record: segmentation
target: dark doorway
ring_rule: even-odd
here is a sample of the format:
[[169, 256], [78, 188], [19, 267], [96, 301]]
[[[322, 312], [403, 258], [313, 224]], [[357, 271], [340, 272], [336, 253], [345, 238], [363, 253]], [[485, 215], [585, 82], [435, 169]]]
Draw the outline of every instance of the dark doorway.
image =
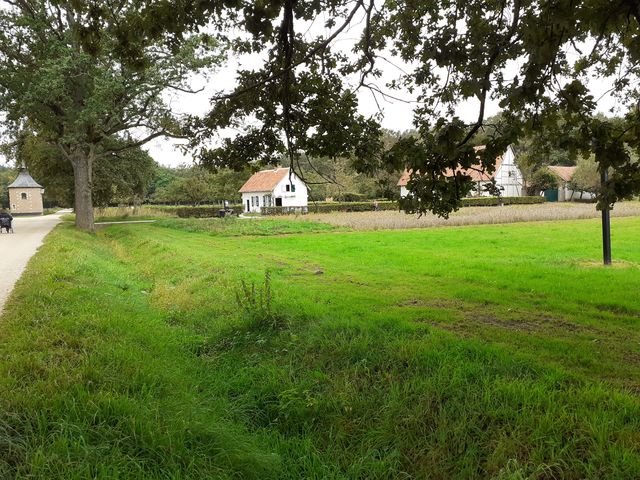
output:
[[250, 211], [250, 202], [248, 199], [246, 202], [246, 211]]
[[275, 206], [278, 207], [282, 207], [282, 198], [276, 198], [275, 201]]

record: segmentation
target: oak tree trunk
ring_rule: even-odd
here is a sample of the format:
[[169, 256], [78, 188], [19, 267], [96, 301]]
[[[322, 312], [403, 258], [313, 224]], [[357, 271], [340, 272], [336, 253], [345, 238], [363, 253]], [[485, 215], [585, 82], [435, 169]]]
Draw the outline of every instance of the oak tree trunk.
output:
[[92, 169], [93, 157], [80, 149], [72, 153], [70, 157], [74, 172], [74, 182], [75, 202], [76, 228], [89, 232], [95, 232], [93, 204], [92, 197]]

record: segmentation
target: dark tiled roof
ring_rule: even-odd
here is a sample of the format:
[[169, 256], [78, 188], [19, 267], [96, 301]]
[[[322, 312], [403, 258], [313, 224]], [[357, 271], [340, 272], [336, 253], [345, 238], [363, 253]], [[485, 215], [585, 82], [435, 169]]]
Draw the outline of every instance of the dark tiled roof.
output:
[[36, 182], [31, 176], [26, 168], [27, 167], [22, 167], [15, 181], [8, 186], [8, 188], [44, 188]]

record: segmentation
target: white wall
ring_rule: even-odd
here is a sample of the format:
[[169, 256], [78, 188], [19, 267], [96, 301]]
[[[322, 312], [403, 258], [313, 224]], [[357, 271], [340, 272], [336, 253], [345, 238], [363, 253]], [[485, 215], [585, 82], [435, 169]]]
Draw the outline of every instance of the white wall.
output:
[[[515, 163], [515, 154], [510, 146], [505, 153], [501, 164], [495, 175], [497, 185], [502, 187], [502, 196], [522, 196], [523, 177], [519, 169]], [[473, 196], [487, 196], [491, 195], [482, 187], [488, 182], [476, 182], [474, 191], [469, 193]], [[400, 197], [405, 198], [409, 192], [405, 186], [400, 186]]]
[[[277, 198], [281, 198], [283, 207], [308, 207], [308, 191], [307, 187], [301, 179], [294, 173], [292, 173], [290, 178], [288, 174], [280, 181], [273, 191], [273, 204], [275, 207]], [[295, 187], [295, 192], [292, 191], [291, 185]], [[287, 185], [291, 186], [287, 192]]]
[[502, 196], [511, 197], [521, 196], [522, 192], [523, 178], [522, 174], [515, 163], [515, 155], [510, 145], [503, 156], [502, 162], [495, 176], [496, 184], [502, 188]]
[[[276, 206], [276, 199], [281, 198], [283, 207], [308, 207], [308, 191], [307, 187], [301, 179], [296, 175], [292, 174], [290, 179], [288, 174], [280, 181], [273, 191], [254, 192], [242, 193], [243, 212], [260, 213], [262, 207], [269, 206]], [[289, 185], [289, 191], [286, 190]]]
[[558, 201], [561, 202], [567, 201], [588, 200], [592, 200], [596, 197], [594, 194], [587, 192], [574, 191], [569, 188], [567, 182], [563, 186], [558, 189]]

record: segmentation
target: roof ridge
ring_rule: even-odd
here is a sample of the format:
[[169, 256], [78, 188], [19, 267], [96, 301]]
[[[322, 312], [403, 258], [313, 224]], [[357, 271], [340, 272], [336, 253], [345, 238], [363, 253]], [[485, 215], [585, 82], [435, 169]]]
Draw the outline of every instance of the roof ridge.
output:
[[254, 173], [239, 190], [240, 193], [261, 192], [272, 191], [285, 176], [287, 171], [289, 171], [291, 167], [277, 167], [273, 169], [262, 170]]
[[16, 178], [12, 183], [7, 186], [7, 188], [44, 188], [39, 184], [37, 183], [29, 173], [26, 166], [22, 166]]

